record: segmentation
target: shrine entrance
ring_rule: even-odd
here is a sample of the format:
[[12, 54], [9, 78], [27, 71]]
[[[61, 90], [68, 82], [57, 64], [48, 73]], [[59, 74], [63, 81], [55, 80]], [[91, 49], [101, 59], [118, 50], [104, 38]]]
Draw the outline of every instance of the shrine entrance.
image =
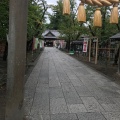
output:
[[44, 39], [44, 46], [47, 47], [53, 47], [54, 46], [54, 42], [55, 40], [59, 40], [60, 33], [56, 30], [48, 30], [44, 31], [44, 33], [42, 35]]

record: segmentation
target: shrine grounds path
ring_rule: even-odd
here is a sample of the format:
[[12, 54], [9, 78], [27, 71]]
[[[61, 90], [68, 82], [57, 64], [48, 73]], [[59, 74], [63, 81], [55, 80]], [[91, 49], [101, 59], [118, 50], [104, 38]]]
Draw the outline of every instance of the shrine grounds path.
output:
[[25, 88], [25, 116], [26, 120], [120, 120], [120, 85], [117, 84], [113, 81], [94, 70], [90, 68], [81, 62], [66, 54], [62, 52], [55, 48], [49, 47], [48, 47], [44, 49], [44, 50], [36, 65], [30, 75], [26, 83]]

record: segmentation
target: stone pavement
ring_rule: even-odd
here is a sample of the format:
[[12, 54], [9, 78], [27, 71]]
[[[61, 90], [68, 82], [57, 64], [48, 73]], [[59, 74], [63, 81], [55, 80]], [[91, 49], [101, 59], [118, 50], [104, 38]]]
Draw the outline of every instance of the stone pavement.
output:
[[42, 54], [31, 74], [29, 77], [25, 87], [25, 115], [27, 120], [120, 120], [120, 86], [99, 73], [73, 58], [69, 56], [55, 48], [45, 48], [45, 49]]

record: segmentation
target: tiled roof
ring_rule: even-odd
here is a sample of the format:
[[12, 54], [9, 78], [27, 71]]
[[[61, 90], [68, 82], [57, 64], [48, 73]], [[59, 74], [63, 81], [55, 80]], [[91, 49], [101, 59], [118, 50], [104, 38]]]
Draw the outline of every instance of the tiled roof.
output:
[[42, 35], [45, 39], [47, 36], [46, 36], [49, 32], [53, 34], [54, 36], [52, 37], [57, 38], [61, 37], [60, 36], [60, 32], [59, 32], [56, 30], [45, 30], [42, 34]]
[[117, 39], [118, 40], [119, 39], [120, 41], [120, 33], [118, 33], [110, 37], [110, 39], [115, 39], [113, 40]]

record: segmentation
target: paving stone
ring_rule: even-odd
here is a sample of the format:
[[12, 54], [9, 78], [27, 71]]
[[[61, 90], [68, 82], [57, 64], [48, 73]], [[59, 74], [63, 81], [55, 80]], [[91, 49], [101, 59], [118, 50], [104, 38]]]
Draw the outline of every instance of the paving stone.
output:
[[85, 84], [87, 83], [84, 83], [84, 84], [89, 90], [90, 91], [94, 92], [94, 93], [99, 89], [97, 85], [92, 83], [93, 84], [89, 83]]
[[61, 86], [59, 80], [57, 80], [53, 79], [49, 81], [49, 87], [57, 87]]
[[49, 92], [49, 85], [48, 84], [44, 84], [38, 83], [37, 87], [36, 88], [36, 92], [40, 93], [43, 92]]
[[37, 114], [50, 114], [49, 107], [50, 106], [46, 103], [47, 104], [44, 103], [42, 104], [38, 104], [37, 106], [33, 106], [30, 113], [31, 116], [35, 116]]
[[82, 76], [78, 78], [82, 81], [85, 86], [86, 86], [93, 85], [91, 86], [97, 85], [94, 79], [89, 77], [90, 76]]
[[70, 82], [71, 82], [69, 78], [65, 73], [61, 73], [59, 72], [58, 74], [59, 80], [61, 83]]
[[104, 104], [115, 104], [115, 102], [112, 97], [107, 97], [95, 96], [95, 99], [99, 102], [97, 103]]
[[100, 112], [105, 111], [100, 105], [94, 97], [81, 97], [82, 100], [88, 112]]
[[49, 73], [47, 69], [43, 70], [45, 69], [40, 70], [42, 71], [39, 76], [39, 78], [40, 80], [40, 76], [42, 78], [48, 78]]
[[87, 112], [87, 111], [85, 107], [83, 104], [70, 104], [72, 105], [68, 105], [69, 113], [74, 113]]
[[50, 107], [49, 102], [49, 94], [47, 93], [36, 93], [35, 96], [32, 108], [31, 109], [31, 115], [33, 115], [37, 113], [45, 114], [49, 114], [50, 110], [49, 112], [49, 105]]
[[27, 116], [26, 115], [25, 120], [50, 120], [50, 116], [48, 115], [44, 115], [38, 114], [34, 116]]
[[41, 120], [50, 120], [50, 115], [40, 115]]
[[120, 95], [120, 90], [118, 90], [117, 91]]
[[63, 96], [64, 98], [63, 93], [61, 88], [53, 87], [51, 88], [50, 89], [50, 98], [63, 98]]
[[69, 78], [66, 77], [62, 78], [64, 77], [59, 77], [59, 81], [62, 83], [69, 82], [71, 82]]
[[72, 91], [68, 92], [67, 90], [67, 92], [63, 91], [65, 98], [79, 98], [79, 97], [76, 91]]
[[54, 71], [51, 67], [51, 70], [49, 67], [49, 80], [54, 79], [57, 77], [57, 73], [54, 67]]
[[75, 115], [77, 114], [69, 114], [65, 113], [67, 114], [57, 114], [51, 115], [51, 120], [78, 120], [77, 116]]
[[74, 87], [75, 86], [83, 86], [84, 85], [82, 81], [78, 79], [70, 79]]
[[82, 69], [79, 69], [78, 67], [77, 71], [80, 71], [81, 74], [86, 75], [90, 74], [90, 73], [85, 67], [83, 68], [82, 66]]
[[85, 65], [73, 58], [69, 56], [54, 48], [45, 48], [37, 64], [33, 70], [26, 83], [25, 88], [25, 115], [31, 115], [27, 117], [30, 119], [28, 120], [120, 120], [120, 107], [119, 109], [120, 103], [120, 86], [113, 81], [111, 82], [109, 79], [95, 71], [89, 68]]
[[55, 99], [50, 99], [50, 108], [51, 114], [62, 113], [68, 113], [68, 109], [64, 98], [56, 98], [58, 99], [53, 98]]
[[49, 93], [47, 93], [41, 92], [43, 93], [39, 92], [36, 92], [35, 96], [34, 97], [34, 103], [32, 103], [37, 105], [37, 101], [39, 103], [43, 103], [44, 101], [48, 103], [49, 101]]
[[112, 96], [108, 96], [105, 94], [104, 93], [100, 88], [96, 88], [95, 90], [94, 88], [94, 93], [92, 90], [92, 92], [96, 98], [97, 95], [98, 98], [102, 97], [100, 98], [110, 97]]
[[87, 96], [90, 97], [95, 95], [90, 91], [88, 91], [90, 90], [86, 88], [88, 87], [82, 86], [78, 86], [80, 87], [75, 87], [76, 90], [80, 97], [85, 96]]
[[57, 73], [62, 73], [60, 74], [58, 74], [58, 76], [62, 74], [64, 75], [65, 75], [62, 69], [62, 66], [59, 64], [55, 64]]
[[94, 112], [89, 113], [85, 112], [87, 113], [78, 113], [77, 115], [79, 120], [106, 120], [104, 116], [100, 113]]
[[[120, 90], [120, 88], [117, 87], [117, 86], [114, 86], [113, 82], [112, 84], [107, 84], [107, 83], [110, 83], [110, 82], [104, 83], [108, 85], [102, 86], [100, 87], [101, 89], [108, 90], [115, 92], [117, 91]], [[112, 85], [113, 84], [113, 85]]]
[[105, 111], [109, 112], [114, 111], [120, 111], [120, 106], [119, 106], [116, 104], [101, 104], [102, 106], [105, 110]]
[[116, 83], [115, 85], [115, 83], [110, 81], [106, 82], [100, 79], [101, 80], [95, 80], [96, 84], [101, 87], [105, 87], [112, 90], [119, 90], [120, 89]]
[[115, 103], [119, 106], [120, 106], [120, 98], [112, 98], [112, 99], [114, 102]]
[[120, 97], [120, 94], [116, 91], [113, 89], [111, 89], [107, 87], [108, 88], [104, 87], [102, 87], [100, 88], [102, 93], [103, 93], [103, 95], [110, 97], [117, 98], [115, 97]]
[[75, 97], [69, 97], [65, 96], [65, 99], [66, 103], [70, 105], [71, 104], [83, 104], [83, 103], [81, 99], [82, 98], [77, 97], [73, 98]]
[[49, 78], [48, 77], [44, 77], [40, 76], [39, 75], [38, 82], [44, 84], [48, 84], [49, 82]]
[[[75, 71], [75, 75], [76, 74], [78, 78], [81, 78], [81, 76], [86, 76], [84, 74], [80, 72], [81, 70], [77, 71]], [[82, 68], [82, 67], [81, 66], [81, 68]]]
[[24, 98], [24, 115], [29, 115], [30, 113], [30, 111], [32, 107], [33, 102], [33, 98], [31, 99], [26, 98], [25, 100]]
[[102, 114], [104, 115], [107, 120], [120, 120], [120, 112], [103, 112]]
[[78, 79], [76, 75], [72, 72], [71, 73], [67, 73], [67, 75], [69, 78], [70, 79]]
[[[54, 68], [49, 68], [49, 80], [54, 79], [58, 79], [58, 77], [57, 72], [55, 68], [53, 69]], [[54, 65], [54, 67], [55, 67], [55, 66]]]
[[[40, 73], [40, 71], [37, 71], [37, 72], [33, 70], [28, 79], [27, 82], [29, 82], [29, 80], [38, 78], [38, 77]], [[32, 81], [31, 80], [31, 82], [32, 82]]]
[[69, 82], [65, 83], [61, 83], [63, 91], [69, 91], [67, 92], [71, 91], [75, 91], [75, 89], [71, 83]]
[[[34, 106], [33, 106], [30, 112], [29, 116], [36, 116], [36, 115], [40, 114], [39, 109], [38, 107]], [[39, 105], [38, 104], [38, 106], [39, 106]]]
[[[28, 89], [29, 90], [33, 89], [32, 90], [34, 89], [35, 91], [35, 88], [37, 84], [38, 80], [38, 78], [31, 78], [33, 79], [30, 78], [25, 85], [25, 86], [26, 89], [25, 89], [28, 93]], [[34, 91], [33, 91], [33, 92], [34, 92]]]

